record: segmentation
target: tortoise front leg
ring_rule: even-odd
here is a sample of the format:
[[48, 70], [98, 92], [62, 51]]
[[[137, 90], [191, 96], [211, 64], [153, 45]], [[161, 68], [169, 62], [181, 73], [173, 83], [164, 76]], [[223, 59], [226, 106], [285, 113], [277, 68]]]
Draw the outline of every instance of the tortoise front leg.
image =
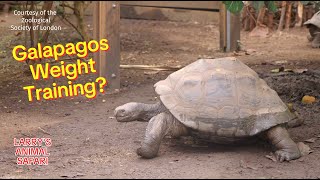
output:
[[276, 148], [277, 149], [275, 153], [278, 161], [283, 162], [284, 160], [288, 161], [296, 159], [300, 157], [301, 155], [300, 151], [296, 143], [291, 139], [287, 129], [284, 128], [280, 126], [276, 126], [267, 131], [267, 137], [269, 140]]
[[160, 144], [165, 135], [169, 134], [175, 137], [183, 136], [188, 134], [188, 131], [186, 127], [180, 122], [174, 118], [171, 114], [165, 112], [157, 115], [150, 119], [146, 132], [144, 141], [142, 142], [141, 147], [137, 150], [137, 154], [143, 157], [144, 158], [149, 158], [147, 159], [153, 158], [157, 156], [159, 150]]

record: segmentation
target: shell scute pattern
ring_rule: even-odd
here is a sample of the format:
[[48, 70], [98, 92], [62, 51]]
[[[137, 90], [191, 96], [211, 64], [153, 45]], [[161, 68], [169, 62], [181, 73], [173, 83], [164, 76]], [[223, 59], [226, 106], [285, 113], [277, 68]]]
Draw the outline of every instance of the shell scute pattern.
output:
[[233, 57], [213, 59], [201, 59], [169, 75], [168, 78], [155, 84], [155, 90], [160, 96], [162, 102], [177, 119], [187, 126], [195, 130], [209, 133], [217, 136], [232, 137], [238, 137], [251, 136], [278, 124], [285, 123], [292, 119], [286, 106], [274, 90], [270, 89], [266, 82], [258, 77], [257, 73], [240, 61]]

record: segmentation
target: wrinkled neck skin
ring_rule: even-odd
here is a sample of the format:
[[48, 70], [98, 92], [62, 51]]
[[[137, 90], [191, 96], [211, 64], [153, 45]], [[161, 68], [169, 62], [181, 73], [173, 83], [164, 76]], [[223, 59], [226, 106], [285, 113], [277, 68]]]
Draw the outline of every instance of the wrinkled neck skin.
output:
[[165, 106], [160, 102], [159, 102], [155, 104], [149, 104], [139, 103], [139, 105], [141, 108], [141, 113], [139, 115], [139, 119], [137, 120], [144, 121], [148, 121], [153, 117], [166, 110]]

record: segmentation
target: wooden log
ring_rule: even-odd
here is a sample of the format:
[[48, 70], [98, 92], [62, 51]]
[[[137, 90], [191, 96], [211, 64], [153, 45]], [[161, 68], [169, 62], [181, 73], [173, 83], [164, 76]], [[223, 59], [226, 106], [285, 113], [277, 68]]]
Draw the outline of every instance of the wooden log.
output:
[[120, 63], [120, 35], [119, 31], [120, 27], [120, 8], [119, 1], [96, 1], [94, 5], [94, 26], [93, 24], [94, 30], [94, 39], [99, 40], [104, 38], [108, 40], [109, 48], [107, 52], [103, 51], [99, 51], [93, 55], [96, 62], [96, 68], [98, 72], [97, 75], [100, 77], [105, 77], [108, 83], [106, 87], [110, 90], [120, 89], [120, 73], [119, 69]]

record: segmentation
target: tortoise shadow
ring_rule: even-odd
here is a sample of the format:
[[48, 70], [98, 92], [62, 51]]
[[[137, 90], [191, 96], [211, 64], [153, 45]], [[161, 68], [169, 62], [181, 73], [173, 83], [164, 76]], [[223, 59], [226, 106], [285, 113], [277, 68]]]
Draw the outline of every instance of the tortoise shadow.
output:
[[186, 143], [186, 141], [180, 138], [178, 139], [164, 139], [163, 141], [163, 145], [170, 149], [170, 150], [186, 154], [195, 154], [195, 153], [199, 154], [204, 154], [232, 152], [235, 153], [248, 152], [248, 150], [256, 152], [261, 152], [272, 151], [273, 149], [271, 145], [267, 142], [262, 140], [254, 142], [249, 143], [227, 144], [220, 144], [196, 139], [196, 143]]

